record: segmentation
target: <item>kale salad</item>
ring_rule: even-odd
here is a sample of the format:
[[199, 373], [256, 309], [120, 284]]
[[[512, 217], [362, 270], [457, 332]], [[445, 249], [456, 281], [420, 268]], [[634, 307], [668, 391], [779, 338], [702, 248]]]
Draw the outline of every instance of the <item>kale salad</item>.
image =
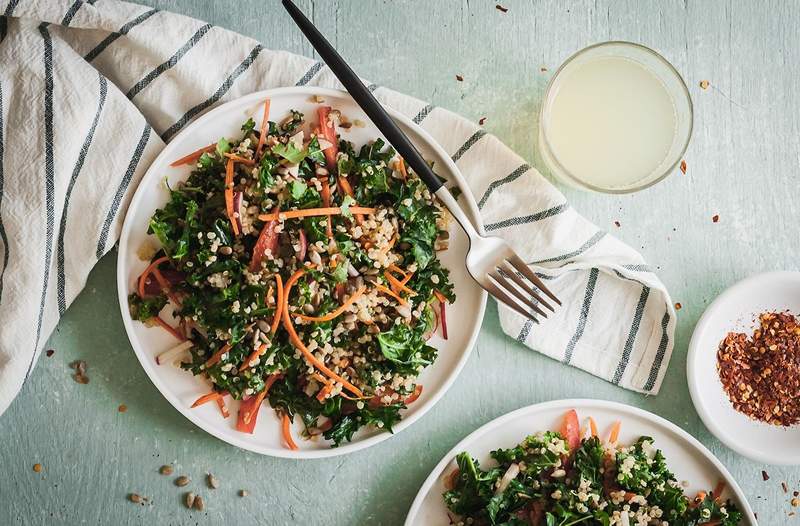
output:
[[514, 448], [491, 451], [494, 467], [484, 468], [465, 451], [456, 457], [458, 467], [447, 476], [444, 502], [449, 510], [450, 522], [457, 525], [548, 526], [598, 525], [607, 526], [736, 526], [742, 521], [742, 514], [731, 501], [722, 499], [725, 484], [721, 481], [711, 493], [701, 492], [692, 499], [685, 495], [683, 486], [668, 468], [664, 454], [654, 447], [652, 438], [643, 436], [629, 446], [618, 445], [619, 421], [613, 425], [606, 441], [599, 440], [594, 419], [588, 419], [583, 429], [579, 428], [578, 414], [572, 409], [565, 416], [560, 432], [546, 431], [531, 435]]
[[327, 439], [334, 447], [351, 440], [358, 429], [369, 425], [389, 431], [401, 418], [400, 412], [422, 394], [417, 376], [436, 359], [437, 350], [426, 342], [436, 330], [447, 339], [445, 305], [455, 300], [453, 286], [436, 253], [447, 249], [447, 214], [424, 184], [380, 138], [358, 148], [337, 132], [353, 125], [338, 111], [320, 104], [312, 120], [294, 110], [278, 122], [269, 121], [269, 100], [265, 101], [261, 127], [249, 118], [237, 138], [225, 138], [175, 161], [172, 166], [193, 165], [190, 177], [170, 190], [170, 201], [152, 215], [148, 230], [161, 243], [128, 299], [133, 319], [168, 330], [180, 343], [157, 357], [158, 364], [174, 364], [211, 382], [212, 390], [198, 399], [192, 407], [214, 402], [228, 418], [227, 396], [240, 401], [236, 429], [252, 434], [261, 405], [266, 400], [282, 420], [283, 438], [288, 448], [298, 448], [290, 429], [295, 418], [302, 422], [303, 439]]

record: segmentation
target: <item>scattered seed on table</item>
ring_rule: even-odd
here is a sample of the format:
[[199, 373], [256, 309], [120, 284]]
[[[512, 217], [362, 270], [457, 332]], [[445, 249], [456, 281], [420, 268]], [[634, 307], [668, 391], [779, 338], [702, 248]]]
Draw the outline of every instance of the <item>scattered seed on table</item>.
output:
[[504, 13], [508, 12], [508, 8], [505, 7], [500, 4], [497, 4], [495, 8], [503, 13]]
[[138, 504], [142, 503], [142, 499], [143, 500], [141, 496], [135, 493], [132, 493], [128, 495], [128, 499], [132, 502]]
[[205, 507], [203, 498], [199, 495], [195, 497], [193, 504], [195, 509], [199, 511], [204, 511]]
[[123, 413], [125, 413], [127, 410], [127, 406], [124, 404], [120, 404], [118, 407], [118, 412]]
[[178, 477], [175, 480], [175, 485], [180, 486], [178, 487], [183, 487], [187, 485], [191, 482], [191, 479], [187, 476], [183, 475]]
[[209, 473], [208, 472], [207, 479], [207, 483], [210, 489], [218, 489], [219, 487], [219, 481], [213, 474]]
[[682, 160], [679, 167], [681, 172], [684, 174], [686, 174], [687, 170], [687, 164], [685, 160]]
[[240, 489], [238, 493], [240, 497], [246, 497], [250, 494], [249, 493], [247, 490], [243, 489]]
[[763, 481], [768, 481], [770, 477], [769, 477], [768, 473], [764, 470], [761, 471]]
[[51, 357], [56, 352], [52, 349], [50, 349], [46, 351], [46, 353], [47, 357]]
[[173, 467], [170, 465], [164, 465], [159, 468], [159, 473], [163, 475], [171, 475], [173, 472]]
[[717, 223], [719, 221], [720, 217], [718, 214], [714, 214], [716, 215], [712, 216], [712, 221], [713, 223]]
[[676, 310], [680, 310], [682, 308], [682, 304], [680, 302], [676, 302], [674, 306]]
[[456, 75], [456, 80], [460, 82], [462, 82], [464, 79], [462, 75]]
[[42, 470], [42, 465], [38, 463], [37, 463], [33, 465], [33, 471], [37, 473], [41, 472]]
[[708, 80], [701, 80], [699, 84], [699, 85], [701, 89], [705, 90], [709, 87], [710, 83]]
[[192, 508], [195, 502], [196, 498], [195, 494], [192, 492], [187, 492], [184, 497], [184, 502], [186, 507], [190, 509]]
[[800, 499], [796, 497], [794, 498], [792, 498], [790, 502], [793, 507], [797, 507], [800, 506]]

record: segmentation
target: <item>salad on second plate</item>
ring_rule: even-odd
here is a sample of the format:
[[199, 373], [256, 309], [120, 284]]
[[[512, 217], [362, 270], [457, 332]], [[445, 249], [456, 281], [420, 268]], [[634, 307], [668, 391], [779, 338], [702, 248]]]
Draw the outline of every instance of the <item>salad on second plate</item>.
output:
[[365, 425], [389, 430], [401, 419], [400, 411], [418, 398], [423, 390], [416, 377], [436, 359], [437, 350], [426, 342], [436, 329], [447, 339], [445, 304], [456, 300], [448, 274], [436, 254], [448, 247], [446, 214], [422, 182], [380, 138], [359, 148], [336, 134], [354, 125], [337, 111], [321, 104], [312, 122], [295, 110], [279, 122], [268, 121], [269, 103], [267, 99], [260, 128], [249, 118], [237, 139], [223, 139], [174, 162], [173, 166], [194, 165], [188, 180], [170, 189], [170, 201], [153, 214], [148, 230], [161, 244], [128, 300], [133, 318], [165, 329], [182, 343], [158, 356], [158, 363], [173, 363], [210, 381], [213, 389], [193, 404], [216, 403], [227, 418], [226, 396], [241, 401], [236, 429], [252, 434], [260, 407], [266, 399], [280, 416], [286, 446], [297, 449], [290, 431], [295, 416], [303, 422], [303, 438], [324, 437], [335, 446], [351, 439]]
[[484, 470], [466, 451], [456, 457], [458, 468], [448, 474], [444, 502], [451, 513], [450, 522], [455, 525], [550, 526], [596, 525], [607, 526], [737, 526], [742, 520], [742, 514], [732, 502], [722, 498], [725, 486], [722, 480], [710, 494], [702, 490], [692, 499], [685, 495], [683, 487], [670, 470], [661, 451], [655, 448], [653, 438], [643, 436], [628, 447], [618, 443], [620, 423], [612, 425], [607, 441], [600, 441], [594, 420], [589, 418], [582, 429], [575, 409], [566, 413], [561, 430], [540, 432], [527, 438], [514, 448], [491, 451], [491, 457], [497, 465]]

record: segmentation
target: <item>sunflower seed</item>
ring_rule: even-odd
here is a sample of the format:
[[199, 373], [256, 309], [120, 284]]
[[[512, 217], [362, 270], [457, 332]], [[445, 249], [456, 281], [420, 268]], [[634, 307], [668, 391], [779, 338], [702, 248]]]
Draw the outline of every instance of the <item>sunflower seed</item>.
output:
[[191, 479], [187, 476], [183, 475], [178, 477], [175, 480], [175, 485], [181, 487], [183, 487], [187, 485], [191, 482]]
[[242, 497], [246, 497], [250, 494], [249, 493], [247, 490], [243, 489], [240, 490], [239, 491], [239, 496]]
[[132, 502], [138, 504], [142, 503], [142, 497], [136, 493], [132, 493], [128, 495], [128, 499]]
[[194, 502], [194, 508], [199, 511], [204, 511], [205, 507], [203, 498], [199, 495], [195, 497]]
[[209, 473], [207, 476], [207, 483], [210, 489], [218, 489], [219, 487], [219, 481], [213, 474]]
[[173, 473], [173, 469], [171, 465], [164, 465], [160, 467], [159, 472], [160, 474], [165, 475], [170, 475]]
[[184, 497], [184, 502], [187, 508], [191, 509], [193, 506], [195, 502], [196, 498], [195, 494], [192, 492], [187, 492]]
[[270, 325], [265, 321], [260, 319], [257, 323], [258, 328], [264, 333], [269, 333], [271, 329]]

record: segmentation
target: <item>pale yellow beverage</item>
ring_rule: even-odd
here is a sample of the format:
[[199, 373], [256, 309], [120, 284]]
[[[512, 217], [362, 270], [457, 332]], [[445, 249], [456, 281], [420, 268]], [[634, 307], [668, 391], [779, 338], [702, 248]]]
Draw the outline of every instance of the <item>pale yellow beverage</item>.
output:
[[[676, 153], [682, 156], [691, 128], [691, 101], [689, 105], [688, 129], [685, 120], [687, 93], [678, 91], [665, 83], [663, 70], [613, 49], [607, 52], [569, 61], [557, 75], [548, 91], [542, 115], [544, 157], [556, 173], [576, 185], [602, 191], [631, 191], [648, 185], [661, 177], [674, 166]], [[605, 46], [633, 46], [637, 52], [638, 46], [625, 43], [610, 43]]]

